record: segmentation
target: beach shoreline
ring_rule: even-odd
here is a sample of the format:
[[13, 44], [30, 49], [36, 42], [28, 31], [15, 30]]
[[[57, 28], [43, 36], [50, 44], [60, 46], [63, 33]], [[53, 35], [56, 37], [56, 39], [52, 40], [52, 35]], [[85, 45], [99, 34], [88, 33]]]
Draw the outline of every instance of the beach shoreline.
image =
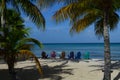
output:
[[[17, 73], [18, 77], [22, 79], [23, 80], [102, 80], [103, 76], [103, 72], [102, 71], [104, 63], [104, 61], [100, 59], [93, 59], [85, 60], [81, 60], [78, 62], [79, 61], [70, 60], [54, 59], [43, 59], [39, 58], [40, 63], [43, 69], [44, 75], [42, 78], [40, 76], [35, 65], [34, 61], [29, 60], [23, 61], [19, 61], [15, 66], [16, 70], [17, 68]], [[1, 63], [0, 66], [0, 79], [5, 80], [10, 80], [6, 77], [7, 75], [9, 79], [9, 74], [6, 73], [8, 73], [7, 69], [7, 65], [3, 63]], [[113, 69], [113, 73], [111, 75], [112, 79], [110, 80], [112, 80], [116, 77], [120, 70], [116, 68], [117, 69]], [[112, 63], [114, 63], [117, 61], [112, 61]]]

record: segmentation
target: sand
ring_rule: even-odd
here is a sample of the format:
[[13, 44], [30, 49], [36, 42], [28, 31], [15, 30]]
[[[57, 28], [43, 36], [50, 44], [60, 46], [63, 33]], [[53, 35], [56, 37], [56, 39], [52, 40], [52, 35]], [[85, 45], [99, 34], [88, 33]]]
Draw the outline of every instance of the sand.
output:
[[[29, 60], [23, 61], [18, 62], [15, 66], [17, 73], [18, 78], [21, 80], [102, 80], [103, 76], [103, 72], [102, 71], [104, 63], [103, 60], [94, 59], [86, 60], [80, 60], [79, 62], [77, 61], [69, 60], [53, 59], [39, 59], [40, 62], [44, 72], [44, 76], [42, 78], [39, 74], [36, 68], [34, 61]], [[4, 63], [0, 63], [0, 80], [10, 80], [10, 77], [7, 70], [7, 65]], [[112, 80], [117, 76], [120, 71], [119, 66], [115, 64], [114, 64], [114, 68], [116, 68], [111, 70], [113, 70], [112, 75], [111, 73], [112, 79], [110, 80]], [[115, 63], [118, 61], [112, 61], [112, 63]], [[119, 78], [118, 80], [120, 80]]]

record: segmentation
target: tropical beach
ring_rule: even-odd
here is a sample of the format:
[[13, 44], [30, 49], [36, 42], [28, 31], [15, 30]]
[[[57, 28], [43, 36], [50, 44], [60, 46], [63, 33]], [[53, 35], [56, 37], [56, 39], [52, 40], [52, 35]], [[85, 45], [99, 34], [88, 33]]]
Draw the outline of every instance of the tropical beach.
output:
[[[18, 62], [15, 66], [15, 68], [17, 71], [17, 78], [21, 80], [102, 80], [103, 76], [103, 72], [102, 72], [104, 64], [104, 61], [99, 59], [82, 60], [81, 60], [78, 62], [70, 60], [54, 59], [39, 59], [40, 62], [43, 69], [43, 76], [40, 76], [38, 72], [36, 67], [35, 66], [35, 62], [30, 60], [22, 61]], [[3, 80], [11, 80], [9, 79], [10, 77], [7, 70], [7, 65], [4, 63], [0, 63], [0, 79]], [[112, 80], [117, 76], [120, 71], [120, 66], [118, 65], [114, 65], [114, 69], [112, 69], [113, 71], [111, 75], [112, 76]], [[112, 63], [119, 62], [117, 61], [112, 61]], [[118, 79], [117, 79], [115, 80], [120, 80]], [[119, 63], [120, 65], [120, 62]]]
[[120, 17], [120, 0], [0, 0], [0, 15], [1, 19], [0, 24], [0, 79], [5, 80], [120, 80], [120, 72], [119, 70], [120, 66], [120, 39], [119, 35], [120, 33], [119, 29], [120, 29], [119, 25]]

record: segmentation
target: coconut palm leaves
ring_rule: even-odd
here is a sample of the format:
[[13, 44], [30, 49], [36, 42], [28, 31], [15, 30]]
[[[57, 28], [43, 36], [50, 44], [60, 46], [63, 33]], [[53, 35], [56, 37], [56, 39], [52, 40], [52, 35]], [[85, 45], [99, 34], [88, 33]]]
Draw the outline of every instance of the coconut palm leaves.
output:
[[40, 27], [44, 29], [45, 27], [45, 22], [44, 18], [41, 13], [39, 9], [38, 9], [34, 3], [35, 3], [35, 0], [34, 1], [30, 0], [1, 0], [0, 5], [1, 3], [0, 8], [1, 6], [1, 12], [0, 10], [1, 14], [1, 19], [2, 23], [1, 23], [4, 27], [5, 23], [5, 18], [4, 20], [5, 14], [5, 10], [9, 4], [10, 5], [13, 6], [11, 7], [20, 12], [21, 10], [29, 17], [30, 17], [31, 20], [36, 24], [39, 29]]
[[18, 61], [16, 60], [20, 57], [18, 56], [26, 53], [26, 56], [29, 57], [31, 57], [28, 55], [32, 55], [30, 56], [36, 59], [34, 60], [38, 63], [36, 63], [38, 67], [38, 69], [41, 75], [42, 75], [42, 69], [39, 62], [33, 53], [31, 52], [30, 51], [33, 43], [38, 45], [41, 49], [42, 45], [38, 40], [31, 38], [27, 38], [28, 36], [28, 30], [30, 29], [25, 29], [23, 23], [24, 22], [18, 13], [13, 10], [8, 10], [6, 15], [7, 15], [11, 16], [6, 19], [7, 20], [6, 23], [6, 27], [0, 27], [1, 32], [2, 32], [7, 36], [1, 35], [0, 38], [0, 48], [1, 56], [3, 56], [5, 61], [6, 61], [7, 65], [8, 65], [9, 73], [16, 78], [15, 75], [16, 77], [15, 73], [14, 64]]
[[34, 5], [36, 4], [34, 4], [29, 0], [17, 0], [20, 2], [17, 2], [16, 6], [19, 5], [23, 11], [24, 11], [26, 15], [30, 17], [33, 22], [39, 27], [40, 25], [44, 27], [45, 26], [45, 22], [43, 17], [41, 13], [37, 7]]
[[[110, 31], [114, 30], [116, 28], [119, 21], [119, 17], [117, 13], [116, 15], [115, 11], [112, 15], [111, 13], [111, 16], [109, 18], [109, 26], [110, 24], [109, 28], [110, 26]], [[99, 37], [103, 37], [103, 19], [101, 18], [100, 20], [95, 23], [95, 34]]]
[[[116, 27], [116, 25], [118, 22], [118, 16], [115, 12], [111, 13], [111, 11], [118, 10], [118, 8], [120, 8], [119, 4], [118, 6], [119, 2], [120, 1], [116, 0], [109, 1], [109, 5], [108, 5], [108, 1], [107, 3], [103, 0], [96, 0], [98, 1], [94, 0], [48, 0], [50, 1], [46, 0], [40, 0], [39, 3], [41, 4], [39, 5], [44, 7], [45, 5], [48, 6], [51, 4], [55, 3], [53, 2], [59, 3], [59, 2], [63, 3], [67, 3], [69, 4], [65, 6], [60, 9], [55, 13], [53, 17], [54, 17], [57, 22], [60, 22], [65, 20], [70, 19], [70, 21], [73, 26], [72, 26], [70, 31], [73, 32], [79, 32], [85, 29], [94, 22], [95, 22], [95, 26], [97, 27], [98, 23], [102, 22], [101, 25], [103, 24], [103, 17], [104, 13], [103, 13], [105, 6], [108, 6], [112, 3], [113, 5], [113, 7], [111, 7], [111, 10], [109, 14], [110, 14], [110, 19], [107, 19], [110, 21], [108, 21], [110, 25], [110, 30], [113, 30], [113, 26]], [[100, 31], [96, 31], [94, 31], [97, 33]], [[102, 34], [101, 32], [100, 35]], [[94, 29], [96, 30], [96, 28]], [[99, 35], [98, 33], [97, 35]]]
[[18, 56], [22, 56], [25, 55], [27, 59], [28, 58], [32, 58], [30, 57], [34, 58], [36, 65], [41, 76], [42, 75], [43, 75], [42, 67], [41, 66], [38, 59], [31, 51], [27, 50], [20, 50], [18, 54]]
[[[18, 59], [20, 55], [25, 55], [26, 57], [26, 59], [33, 57], [38, 67], [37, 67], [41, 75], [42, 75], [42, 69], [40, 64], [36, 56], [30, 51], [33, 43], [37, 44], [41, 49], [42, 45], [38, 40], [31, 38], [20, 38], [22, 39], [17, 39], [15, 43], [15, 39], [13, 43], [11, 38], [10, 40], [9, 38], [9, 42], [11, 42], [9, 46], [9, 50], [8, 48], [9, 51], [6, 56], [8, 56], [8, 54], [10, 54], [10, 55], [15, 57], [15, 58], [14, 62], [15, 60], [14, 64], [16, 61], [18, 56]], [[9, 53], [10, 51], [12, 53]]]
[[[24, 48], [26, 46], [23, 44], [26, 44], [27, 47], [29, 48], [30, 45], [29, 45], [31, 42], [33, 42], [41, 48], [42, 48], [42, 44], [37, 40], [33, 38], [24, 38], [20, 39], [18, 42], [17, 40], [17, 44], [14, 49], [22, 49], [24, 45]], [[25, 43], [29, 43], [29, 44], [28, 44]], [[32, 45], [32, 44], [31, 43], [31, 45]]]
[[[70, 18], [71, 24], [74, 26], [72, 26], [70, 31], [73, 32], [79, 32], [85, 29], [94, 22], [95, 22], [96, 25], [95, 25], [97, 29], [98, 24], [101, 26], [103, 23], [103, 15], [104, 15], [102, 10], [99, 9], [94, 7], [94, 6], [93, 4], [95, 3], [90, 4], [91, 3], [87, 0], [83, 0], [83, 1], [81, 0], [81, 1], [74, 3], [72, 3], [64, 7], [59, 10], [54, 14], [54, 18], [55, 18], [57, 22], [63, 21], [69, 18]], [[110, 25], [110, 27], [111, 31], [115, 26], [116, 28], [116, 24], [117, 24], [119, 19], [117, 14], [114, 12], [109, 15], [110, 17], [109, 21], [108, 21]], [[93, 6], [92, 8], [90, 7]], [[97, 30], [96, 32], [98, 32]]]
[[39, 4], [41, 8], [45, 8], [51, 6], [56, 3], [64, 3], [65, 5], [68, 4], [78, 1], [79, 0], [38, 0], [38, 4]]

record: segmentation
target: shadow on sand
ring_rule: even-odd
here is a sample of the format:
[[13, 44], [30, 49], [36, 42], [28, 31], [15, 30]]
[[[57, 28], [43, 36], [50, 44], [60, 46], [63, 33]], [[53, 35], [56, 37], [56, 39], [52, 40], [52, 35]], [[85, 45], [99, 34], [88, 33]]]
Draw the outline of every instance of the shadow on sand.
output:
[[[111, 68], [113, 72], [115, 69], [119, 70], [120, 68], [120, 61], [116, 61], [113, 63], [111, 63]], [[101, 72], [104, 68], [104, 64], [100, 65], [92, 65], [88, 67], [99, 67], [100, 69], [93, 70], [91, 71], [101, 70]], [[119, 72], [113, 80], [119, 80], [120, 78], [120, 72]]]
[[53, 67], [50, 67], [46, 65], [47, 66], [43, 66], [44, 74], [43, 78], [49, 78], [49, 80], [62, 80], [64, 78], [59, 75], [63, 73], [66, 74], [73, 75], [72, 72], [73, 69], [63, 69], [61, 68], [66, 67], [65, 63], [66, 64], [69, 62], [67, 60], [65, 61], [61, 64]]
[[[17, 68], [16, 70], [18, 79], [21, 80], [40, 80], [48, 78], [48, 80], [61, 80], [64, 78], [59, 75], [63, 73], [65, 74], [74, 75], [72, 73], [72, 69], [61, 69], [67, 65], [64, 65], [68, 63], [68, 61], [65, 61], [59, 65], [52, 67], [46, 66], [48, 65], [42, 66], [44, 74], [42, 78], [40, 76], [35, 66], [27, 66], [21, 69], [22, 68]], [[10, 76], [7, 69], [0, 69], [0, 79], [3, 80], [10, 80]]]

